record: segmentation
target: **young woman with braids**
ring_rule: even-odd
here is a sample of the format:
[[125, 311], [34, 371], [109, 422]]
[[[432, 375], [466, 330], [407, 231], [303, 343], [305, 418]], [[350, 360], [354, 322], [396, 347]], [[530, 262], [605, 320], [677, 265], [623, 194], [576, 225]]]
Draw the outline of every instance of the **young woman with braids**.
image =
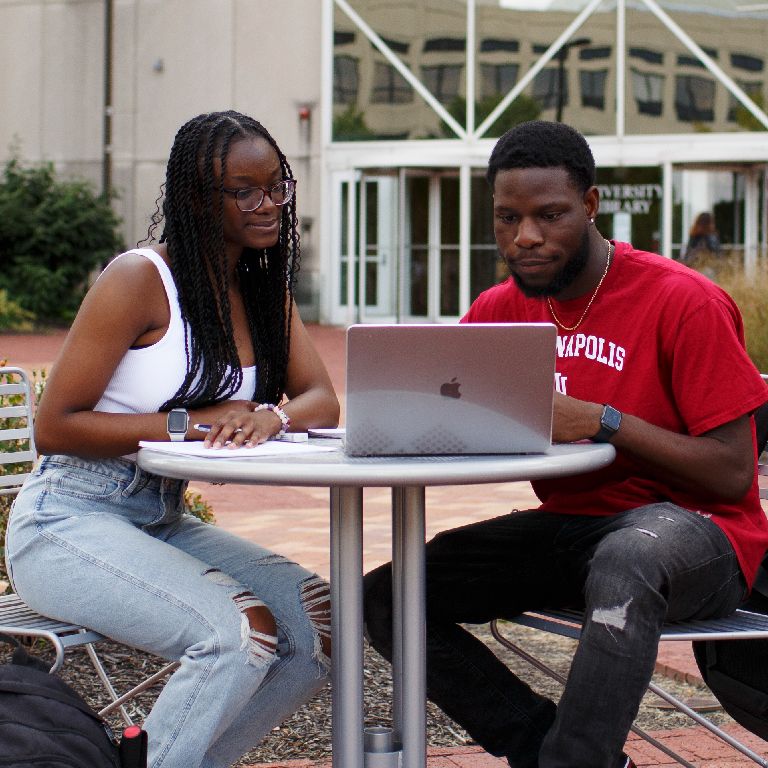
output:
[[[180, 128], [170, 153], [163, 206], [164, 230], [159, 244], [122, 254], [107, 267], [84, 301], [53, 370], [36, 418], [36, 440], [43, 457], [17, 498], [10, 520], [6, 549], [12, 583], [21, 598], [43, 615], [88, 626], [118, 641], [179, 662], [143, 726], [149, 732], [149, 765], [153, 768], [226, 768], [317, 690], [327, 674], [330, 652], [329, 585], [285, 558], [183, 513], [185, 483], [145, 473], [133, 461], [139, 440], [204, 439], [213, 450], [260, 443], [283, 430], [337, 425], [339, 406], [326, 370], [297, 314], [292, 294], [299, 254], [293, 180], [286, 158], [261, 124], [235, 112], [200, 115]], [[206, 435], [193, 429], [196, 422], [213, 425]]]

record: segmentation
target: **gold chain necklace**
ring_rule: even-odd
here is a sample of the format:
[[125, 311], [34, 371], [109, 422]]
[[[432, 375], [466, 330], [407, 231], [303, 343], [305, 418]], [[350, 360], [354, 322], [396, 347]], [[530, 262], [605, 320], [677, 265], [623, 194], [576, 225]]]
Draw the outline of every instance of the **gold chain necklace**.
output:
[[572, 331], [577, 329], [584, 319], [600, 288], [609, 270], [612, 259], [612, 243], [608, 242], [608, 251], [606, 265], [604, 272], [584, 311], [576, 324], [570, 328], [561, 323], [556, 314], [550, 297], [548, 297], [548, 302], [551, 313], [555, 321], [560, 328], [566, 331]]

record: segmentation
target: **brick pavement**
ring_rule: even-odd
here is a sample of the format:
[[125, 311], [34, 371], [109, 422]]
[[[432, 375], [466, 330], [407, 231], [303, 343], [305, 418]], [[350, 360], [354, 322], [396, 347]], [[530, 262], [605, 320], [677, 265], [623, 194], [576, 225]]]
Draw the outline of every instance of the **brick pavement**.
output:
[[[755, 763], [726, 745], [699, 726], [674, 730], [649, 732], [652, 736], [699, 768], [741, 768], [754, 767]], [[508, 768], [507, 761], [490, 755], [478, 746], [428, 748], [427, 768]], [[625, 750], [639, 768], [663, 768], [681, 765], [634, 734], [630, 734]], [[723, 729], [759, 755], [766, 756], [766, 743], [739, 726], [728, 726]], [[330, 762], [313, 763], [304, 759], [266, 764], [253, 764], [248, 768], [333, 768]]]
[[[329, 577], [328, 489], [285, 487], [216, 486], [196, 482], [195, 486], [212, 506], [220, 526], [295, 559], [324, 576]], [[429, 538], [440, 530], [537, 505], [529, 483], [427, 488], [427, 533]], [[699, 768], [744, 768], [752, 763], [720, 743], [698, 726], [674, 731], [656, 732], [656, 737], [670, 744]], [[388, 560], [390, 549], [390, 493], [388, 489], [365, 489], [364, 564], [369, 569]], [[7, 356], [9, 365], [49, 370], [67, 334], [63, 330], [46, 335], [0, 335], [0, 361]], [[328, 369], [343, 406], [345, 386], [345, 334], [343, 329], [324, 326], [308, 326], [311, 335]], [[490, 756], [478, 747], [430, 749], [428, 768], [502, 768], [506, 763]], [[699, 674], [688, 643], [664, 643], [660, 649], [656, 668], [671, 677], [694, 683], [698, 682]], [[634, 736], [630, 736], [627, 749], [639, 767], [674, 765], [672, 761]], [[749, 746], [760, 754], [766, 754], [766, 743], [734, 725], [734, 734], [741, 733]], [[285, 764], [271, 764], [271, 768], [301, 768], [310, 764], [306, 761], [293, 761]]]

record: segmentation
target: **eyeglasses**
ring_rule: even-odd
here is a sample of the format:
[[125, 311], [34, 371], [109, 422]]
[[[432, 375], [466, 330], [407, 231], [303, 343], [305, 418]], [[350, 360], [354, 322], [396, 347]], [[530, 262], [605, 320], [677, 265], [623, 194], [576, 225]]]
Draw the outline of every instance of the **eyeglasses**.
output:
[[295, 192], [296, 180], [288, 179], [276, 183], [267, 190], [257, 187], [252, 187], [233, 190], [223, 189], [224, 192], [235, 196], [237, 206], [241, 212], [251, 212], [260, 208], [267, 194], [276, 206], [282, 206], [290, 202]]

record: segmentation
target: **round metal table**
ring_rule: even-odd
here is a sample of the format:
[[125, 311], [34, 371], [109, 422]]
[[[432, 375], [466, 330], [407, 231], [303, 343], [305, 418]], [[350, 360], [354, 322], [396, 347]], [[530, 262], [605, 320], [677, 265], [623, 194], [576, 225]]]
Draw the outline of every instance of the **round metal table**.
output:
[[333, 768], [364, 768], [362, 532], [363, 487], [392, 487], [393, 529], [393, 699], [395, 742], [402, 751], [402, 768], [426, 768], [425, 583], [425, 486], [477, 484], [540, 479], [580, 474], [608, 466], [616, 455], [612, 445], [586, 443], [553, 446], [546, 454], [412, 457], [348, 457], [342, 451], [253, 459], [189, 457], [143, 448], [138, 451], [138, 464], [147, 471], [173, 478], [225, 483], [264, 485], [322, 486], [330, 488], [332, 645]]

